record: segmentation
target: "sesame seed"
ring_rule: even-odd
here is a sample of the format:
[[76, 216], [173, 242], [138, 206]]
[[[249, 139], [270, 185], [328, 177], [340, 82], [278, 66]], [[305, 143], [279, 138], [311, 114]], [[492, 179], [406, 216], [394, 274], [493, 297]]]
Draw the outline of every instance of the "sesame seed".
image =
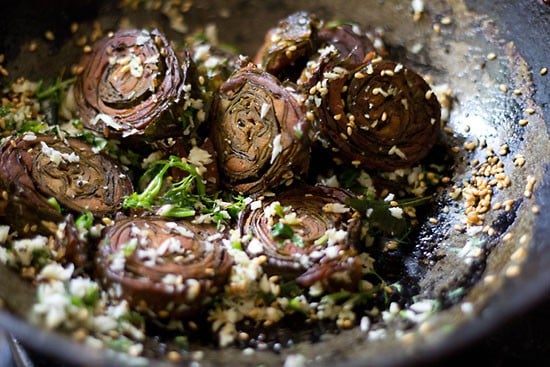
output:
[[518, 122], [519, 125], [522, 126], [526, 126], [528, 124], [528, 120], [524, 119], [520, 119]]
[[453, 227], [456, 231], [461, 232], [465, 229], [461, 226], [462, 225], [457, 224], [456, 223]]
[[51, 41], [55, 40], [55, 36], [53, 32], [49, 30], [44, 33], [44, 35], [45, 39], [49, 41]]
[[510, 257], [510, 259], [514, 261], [521, 261], [525, 259], [527, 255], [527, 251], [526, 251], [525, 247], [519, 247]]
[[529, 239], [528, 235], [526, 234], [524, 234], [520, 237], [519, 242], [521, 244], [527, 244], [527, 243]]
[[442, 23], [440, 24], [446, 25], [450, 25], [452, 23], [452, 19], [448, 16], [446, 16], [442, 18], [440, 22]]
[[506, 93], [508, 91], [508, 87], [504, 84], [500, 84], [499, 87], [500, 91]]
[[509, 148], [507, 144], [504, 144], [500, 146], [499, 151], [499, 155], [503, 156], [508, 154], [509, 152]]
[[167, 355], [168, 360], [175, 362], [180, 361], [182, 357], [181, 354], [176, 351], [169, 351]]
[[493, 284], [496, 280], [498, 278], [494, 277], [496, 276], [491, 274], [486, 276], [485, 276], [483, 280], [485, 284], [489, 285]]
[[488, 60], [495, 60], [497, 56], [495, 53], [492, 52], [488, 54], [487, 57]]
[[112, 225], [114, 223], [112, 219], [107, 217], [103, 217], [101, 220], [103, 224], [108, 225]]
[[508, 277], [514, 277], [518, 276], [521, 272], [521, 268], [517, 265], [511, 265], [506, 269], [505, 274]]
[[535, 110], [532, 108], [528, 108], [524, 110], [526, 111], [525, 112], [530, 115], [534, 114]]
[[548, 73], [548, 68], [544, 67], [540, 70], [539, 74], [540, 72], [540, 75], [544, 76], [545, 75]]
[[469, 151], [473, 151], [477, 146], [478, 143], [475, 141], [467, 141], [466, 143], [465, 141], [463, 145], [465, 149]]

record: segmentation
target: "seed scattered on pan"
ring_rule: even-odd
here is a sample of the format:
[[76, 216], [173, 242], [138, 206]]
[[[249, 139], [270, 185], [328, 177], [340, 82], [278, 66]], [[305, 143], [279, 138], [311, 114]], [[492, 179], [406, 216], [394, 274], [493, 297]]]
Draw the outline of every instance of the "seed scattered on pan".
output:
[[535, 177], [534, 177], [530, 175], [527, 177], [527, 181], [524, 192], [524, 196], [528, 198], [531, 197], [533, 192], [536, 181]]
[[508, 91], [508, 87], [504, 84], [500, 84], [499, 88], [500, 90], [501, 91], [505, 93]]
[[37, 42], [35, 41], [31, 41], [29, 45], [28, 51], [33, 52], [37, 50], [38, 46]]
[[450, 25], [452, 22], [452, 18], [448, 16], [446, 16], [442, 18], [440, 22], [442, 23], [440, 24], [446, 25]]
[[511, 255], [510, 259], [514, 261], [521, 261], [525, 259], [527, 255], [527, 251], [525, 247], [520, 247]]
[[511, 278], [514, 277], [518, 276], [521, 272], [521, 267], [517, 265], [511, 265], [506, 269], [505, 274], [506, 276]]
[[530, 115], [534, 114], [535, 110], [532, 108], [528, 108], [524, 110], [526, 111], [525, 112]]
[[518, 122], [519, 125], [522, 126], [526, 126], [528, 124], [528, 120], [524, 119], [520, 119]]
[[75, 44], [80, 47], [84, 47], [87, 44], [88, 40], [86, 35], [82, 35], [75, 40]]
[[540, 70], [540, 75], [544, 76], [545, 75], [548, 73], [548, 68], [544, 67]]
[[529, 238], [527, 234], [524, 234], [520, 237], [519, 242], [519, 243], [523, 245], [523, 244], [527, 244], [529, 240]]
[[478, 142], [476, 141], [468, 141], [463, 144], [463, 145], [465, 149], [469, 151], [473, 151], [478, 145]]
[[182, 357], [181, 354], [176, 351], [169, 351], [167, 355], [168, 360], [175, 362], [180, 361]]
[[504, 144], [500, 146], [499, 151], [499, 155], [503, 156], [508, 154], [509, 152], [509, 148], [507, 144]]
[[488, 285], [494, 284], [496, 280], [496, 279], [495, 275], [491, 274], [484, 277], [483, 282]]
[[492, 52], [488, 54], [487, 57], [488, 60], [495, 60], [497, 56], [496, 55], [496, 54]]
[[71, 71], [72, 75], [80, 75], [84, 71], [84, 67], [81, 65], [74, 65], [71, 67]]
[[55, 40], [55, 36], [53, 32], [49, 30], [44, 33], [44, 38], [45, 36], [46, 40], [51, 41]]

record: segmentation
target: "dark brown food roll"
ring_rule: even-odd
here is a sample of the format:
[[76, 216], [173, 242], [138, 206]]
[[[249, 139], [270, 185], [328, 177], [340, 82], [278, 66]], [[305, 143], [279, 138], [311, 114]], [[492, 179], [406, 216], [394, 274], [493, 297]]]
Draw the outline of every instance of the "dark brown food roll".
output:
[[440, 129], [440, 104], [427, 83], [420, 75], [398, 63], [378, 58], [351, 72], [341, 67], [336, 67], [325, 73], [326, 89], [318, 90], [312, 98], [319, 120], [319, 129], [322, 138], [326, 139], [339, 157], [361, 167], [389, 171], [414, 165], [427, 155], [437, 140]]
[[198, 126], [200, 118], [194, 116], [194, 112], [201, 109], [201, 101], [191, 94], [196, 90], [196, 84], [192, 61], [188, 52], [184, 50], [177, 56], [167, 39], [157, 30], [150, 31], [130, 29], [118, 31], [94, 44], [92, 52], [84, 56], [81, 62], [84, 70], [75, 83], [75, 98], [84, 126], [108, 137], [139, 137], [151, 140], [168, 137], [178, 137], [192, 132]]
[[322, 23], [315, 15], [302, 11], [291, 14], [285, 18], [280, 20], [276, 27], [270, 29], [265, 36], [264, 44], [259, 49], [254, 58], [255, 63], [260, 65], [268, 72], [276, 76], [281, 80], [295, 80], [305, 65], [309, 58], [316, 50], [316, 40], [318, 28]]
[[309, 166], [310, 146], [308, 135], [309, 126], [299, 97], [289, 88], [285, 88], [275, 77], [250, 64], [230, 77], [220, 88], [214, 99], [211, 110], [210, 133], [217, 155], [219, 165], [221, 184], [233, 191], [245, 194], [256, 193], [292, 182], [294, 178], [307, 172]]
[[277, 275], [289, 280], [295, 280], [300, 285], [306, 287], [320, 282], [326, 290], [355, 289], [361, 275], [361, 262], [355, 248], [360, 234], [360, 220], [353, 210], [345, 204], [345, 199], [352, 197], [348, 192], [340, 189], [318, 186], [300, 186], [259, 203], [255, 201], [246, 207], [239, 220], [239, 229], [243, 238], [243, 248], [250, 257], [265, 256], [267, 261], [262, 265], [268, 275]]
[[62, 139], [51, 135], [42, 135], [27, 134], [9, 139], [0, 147], [0, 186], [5, 193], [3, 214], [8, 222], [23, 233], [33, 232], [52, 233], [52, 223], [59, 223], [64, 217], [63, 211], [67, 210], [74, 213], [82, 213], [89, 211], [96, 217], [114, 214], [120, 209], [124, 198], [133, 192], [132, 182], [121, 166], [111, 158], [94, 150], [92, 146], [75, 137]]
[[205, 304], [211, 301], [213, 295], [222, 289], [228, 278], [232, 265], [232, 259], [222, 243], [222, 236], [214, 226], [194, 224], [190, 221], [171, 221], [157, 217], [124, 218], [106, 229], [96, 257], [96, 267], [101, 280], [109, 290], [112, 297], [126, 300], [134, 309], [151, 317], [162, 319], [185, 317], [197, 314]]
[[358, 27], [351, 24], [335, 24], [331, 25], [327, 25], [321, 28], [318, 33], [318, 41], [321, 47], [334, 47], [333, 57], [337, 59], [334, 62], [351, 70], [372, 58], [371, 53], [376, 53], [376, 50], [371, 40]]

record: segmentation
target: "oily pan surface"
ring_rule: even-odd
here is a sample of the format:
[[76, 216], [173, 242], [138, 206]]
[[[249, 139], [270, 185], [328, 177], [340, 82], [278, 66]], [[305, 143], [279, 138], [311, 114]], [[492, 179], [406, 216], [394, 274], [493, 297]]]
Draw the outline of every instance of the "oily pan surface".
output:
[[[417, 280], [422, 297], [440, 299], [445, 308], [405, 332], [399, 326], [390, 324], [383, 332], [362, 332], [357, 328], [334, 335], [327, 334], [317, 343], [303, 343], [278, 353], [258, 351], [247, 356], [238, 349], [204, 350], [201, 365], [251, 365], [281, 366], [289, 355], [303, 355], [309, 363], [320, 365], [389, 364], [400, 364], [415, 355], [453, 348], [449, 342], [457, 334], [453, 344], [458, 345], [514, 309], [528, 303], [524, 299], [536, 296], [530, 287], [523, 287], [525, 294], [517, 293], [518, 285], [526, 281], [548, 283], [548, 274], [533, 274], [525, 264], [535, 264], [534, 269], [544, 269], [544, 256], [536, 261], [531, 258], [548, 249], [548, 240], [537, 236], [533, 231], [539, 220], [531, 207], [539, 204], [542, 214], [548, 207], [544, 179], [549, 154], [548, 137], [541, 108], [533, 99], [535, 91], [531, 83], [531, 73], [539, 73], [518, 52], [515, 44], [508, 41], [499, 23], [483, 15], [471, 12], [461, 0], [429, 4], [418, 21], [414, 20], [410, 1], [346, 1], [345, 5], [332, 1], [261, 1], [215, 1], [195, 3], [184, 16], [185, 24], [192, 30], [207, 24], [216, 24], [220, 41], [235, 44], [245, 54], [252, 55], [261, 42], [266, 30], [292, 11], [305, 9], [316, 12], [321, 18], [357, 21], [366, 29], [381, 28], [392, 56], [427, 77], [436, 89], [446, 91], [451, 107], [441, 145], [453, 159], [451, 180], [446, 191], [440, 193], [436, 210], [430, 214], [435, 220], [422, 226], [415, 249], [404, 260], [403, 276]], [[484, 146], [492, 148], [511, 181], [510, 186], [494, 192], [491, 203], [508, 203], [510, 209], [490, 210], [480, 225], [467, 227], [464, 223], [464, 199], [453, 199], [453, 192], [481, 175], [470, 163], [476, 159], [483, 164], [489, 151]], [[10, 77], [44, 78], [44, 59], [49, 61], [48, 75], [55, 76], [79, 58], [79, 52], [65, 36], [39, 47], [37, 55], [13, 46], [5, 50]], [[33, 332], [33, 328], [3, 312], [1, 318], [3, 325], [33, 347], [79, 363], [98, 364], [105, 359], [113, 365], [119, 364], [109, 357], [84, 350], [64, 336]], [[97, 11], [97, 18], [106, 29], [116, 29], [128, 19], [134, 27], [148, 27], [152, 24], [160, 25], [171, 39], [182, 37], [159, 12], [123, 10], [127, 18], [111, 3], [96, 7], [93, 1], [81, 5], [91, 14]], [[8, 308], [16, 308], [24, 315], [29, 301], [20, 287], [9, 289], [3, 285], [0, 294]], [[92, 27], [92, 20], [65, 3], [83, 25]], [[524, 192], [532, 179], [535, 183], [534, 194], [526, 196]], [[502, 302], [511, 290], [515, 290], [514, 301]], [[22, 46], [31, 38], [13, 36]], [[525, 165], [519, 166], [517, 155], [526, 157]], [[2, 268], [2, 277], [14, 276]], [[503, 144], [507, 145], [507, 154], [500, 154]], [[37, 30], [34, 38], [41, 39], [42, 32]], [[17, 297], [7, 297], [9, 291], [17, 293]], [[522, 118], [529, 122], [523, 126], [518, 123]]]

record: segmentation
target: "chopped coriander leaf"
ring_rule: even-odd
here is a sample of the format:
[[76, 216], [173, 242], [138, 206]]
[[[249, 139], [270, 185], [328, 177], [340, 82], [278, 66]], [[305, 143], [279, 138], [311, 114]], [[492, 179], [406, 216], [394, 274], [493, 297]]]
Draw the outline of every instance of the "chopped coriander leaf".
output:
[[[209, 215], [212, 221], [219, 226], [237, 217], [239, 212], [244, 208], [245, 199], [242, 195], [231, 198], [229, 203], [219, 199], [217, 194], [213, 195], [207, 195], [202, 177], [193, 166], [172, 155], [168, 160], [160, 160], [154, 163], [142, 176], [140, 180], [146, 182], [145, 188], [141, 193], [135, 192], [126, 198], [123, 204], [124, 208], [143, 208], [147, 209], [158, 208], [157, 214], [162, 216], [178, 218], [191, 217], [197, 215]], [[179, 169], [189, 174], [178, 181], [174, 182], [168, 173], [171, 168]]]
[[81, 231], [85, 230], [89, 230], [93, 225], [93, 221], [94, 219], [93, 215], [90, 211], [86, 211], [86, 212], [82, 214], [75, 220], [75, 224], [77, 228]]
[[273, 208], [276, 214], [280, 217], [284, 217], [284, 212], [285, 208], [277, 202], [275, 204]]
[[133, 239], [130, 241], [122, 247], [122, 252], [125, 257], [129, 257], [130, 256], [134, 253], [137, 248], [138, 244], [136, 239]]
[[61, 207], [59, 203], [56, 199], [55, 197], [51, 197], [47, 200], [50, 205], [55, 208], [57, 212], [61, 213], [62, 211]]
[[28, 132], [28, 131], [36, 133], [40, 132], [48, 128], [48, 124], [42, 121], [35, 119], [33, 120], [27, 120], [22, 123], [20, 130], [20, 132]]
[[355, 185], [357, 180], [360, 175], [361, 174], [359, 170], [350, 168], [344, 171], [339, 175], [338, 180], [343, 187], [347, 188], [351, 188]]
[[[365, 216], [371, 228], [375, 228], [389, 235], [401, 237], [407, 234], [410, 230], [410, 223], [404, 215], [400, 217], [393, 214], [391, 210], [392, 206], [390, 202], [386, 201], [373, 199], [369, 194], [362, 198], [351, 198], [346, 200], [347, 204], [361, 213]], [[397, 207], [414, 207], [426, 204], [431, 200], [430, 196], [425, 197], [397, 200]]]
[[271, 231], [271, 235], [273, 238], [290, 239], [294, 236], [294, 232], [292, 228], [288, 225], [280, 222], [277, 222], [277, 223], [273, 225]]
[[9, 104], [4, 105], [0, 106], [0, 117], [5, 117], [10, 113], [11, 105]]

